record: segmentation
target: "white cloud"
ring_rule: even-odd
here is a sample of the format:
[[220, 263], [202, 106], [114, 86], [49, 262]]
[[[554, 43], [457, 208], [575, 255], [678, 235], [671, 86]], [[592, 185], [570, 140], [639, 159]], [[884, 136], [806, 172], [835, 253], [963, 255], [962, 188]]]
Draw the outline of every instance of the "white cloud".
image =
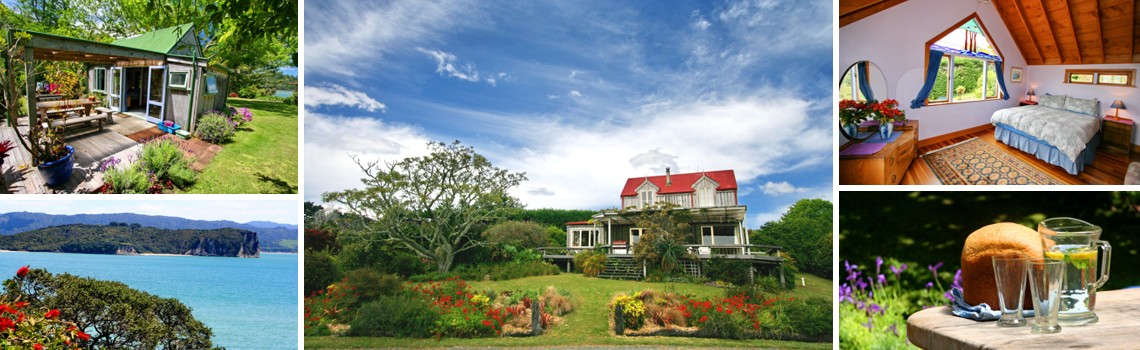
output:
[[533, 188], [529, 190], [527, 190], [527, 193], [532, 195], [539, 196], [552, 196], [556, 194], [552, 191], [544, 187], [540, 187], [538, 188]]
[[555, 100], [559, 99], [559, 96], [557, 95], [552, 94], [548, 94], [547, 97], [550, 100]]
[[470, 82], [478, 82], [483, 81], [493, 86], [496, 86], [498, 78], [506, 78], [507, 74], [503, 72], [490, 76], [485, 76], [481, 78], [475, 64], [471, 63], [459, 64], [459, 58], [455, 55], [444, 51], [427, 49], [418, 46], [416, 50], [426, 54], [432, 58], [438, 63], [435, 72], [446, 77], [451, 77]]
[[705, 19], [703, 15], [701, 15], [699, 10], [694, 10], [690, 16], [695, 19], [693, 25], [701, 30], [706, 30], [712, 25], [709, 21]]
[[580, 72], [576, 70], [571, 70], [571, 73], [569, 74], [569, 78], [572, 79], [576, 77]]
[[808, 190], [804, 188], [798, 188], [786, 181], [776, 182], [768, 181], [762, 188], [765, 195], [773, 196], [794, 193], [806, 192]]
[[421, 130], [411, 126], [384, 122], [374, 118], [332, 116], [309, 112], [305, 118], [305, 200], [320, 201], [322, 193], [363, 186], [360, 180], [365, 175], [351, 157], [356, 155], [362, 162], [380, 161], [396, 161], [406, 157], [426, 154], [426, 145], [430, 138], [424, 135]]
[[305, 106], [309, 108], [314, 108], [325, 105], [342, 105], [351, 107], [355, 107], [369, 111], [386, 111], [386, 105], [374, 99], [363, 92], [349, 89], [339, 85], [331, 84], [320, 84], [322, 85], [308, 86], [305, 87]]
[[572, 90], [568, 93], [573, 97], [579, 98], [583, 96], [582, 95], [578, 90]]

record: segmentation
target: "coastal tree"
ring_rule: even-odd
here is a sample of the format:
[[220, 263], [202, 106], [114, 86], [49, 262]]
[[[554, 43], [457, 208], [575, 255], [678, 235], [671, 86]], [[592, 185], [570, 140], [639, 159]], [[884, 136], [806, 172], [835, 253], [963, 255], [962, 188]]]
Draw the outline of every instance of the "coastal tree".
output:
[[90, 341], [83, 344], [88, 348], [109, 349], [214, 349], [211, 339], [212, 330], [193, 317], [190, 309], [176, 299], [170, 298], [161, 298], [145, 292], [135, 290], [120, 282], [105, 281], [65, 274], [54, 275], [43, 269], [32, 269], [23, 275], [4, 281], [5, 295], [23, 301], [29, 302], [31, 306], [44, 309], [58, 309], [60, 318], [73, 322], [90, 335]]
[[830, 276], [833, 268], [832, 263], [832, 238], [832, 203], [822, 199], [802, 199], [797, 202], [784, 213], [779, 220], [767, 222], [759, 229], [751, 232], [750, 241], [753, 244], [779, 245], [795, 259], [795, 265], [799, 270], [822, 276]]
[[366, 188], [327, 193], [323, 197], [324, 201], [342, 204], [351, 215], [346, 214], [341, 235], [357, 235], [359, 239], [379, 243], [399, 245], [434, 264], [439, 272], [449, 271], [457, 253], [485, 245], [478, 236], [486, 226], [501, 219], [508, 209], [520, 207], [519, 201], [506, 192], [527, 179], [524, 173], [514, 173], [495, 167], [488, 159], [456, 141], [451, 144], [428, 142], [429, 155], [408, 158], [395, 162], [366, 162], [353, 158], [366, 176], [362, 180]]

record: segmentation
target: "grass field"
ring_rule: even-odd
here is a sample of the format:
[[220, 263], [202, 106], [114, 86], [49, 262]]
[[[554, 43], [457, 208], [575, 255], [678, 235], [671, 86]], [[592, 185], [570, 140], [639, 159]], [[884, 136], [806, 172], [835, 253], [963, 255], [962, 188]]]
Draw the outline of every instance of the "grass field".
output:
[[[433, 339], [326, 337], [305, 337], [305, 347], [316, 349], [340, 349], [386, 347], [454, 347], [568, 346], [589, 345], [642, 345], [712, 347], [809, 349], [830, 349], [832, 344], [765, 340], [736, 340], [678, 337], [620, 337], [609, 335], [606, 303], [618, 292], [632, 292], [648, 289], [670, 292], [695, 294], [699, 297], [718, 297], [724, 295], [721, 289], [701, 285], [682, 283], [651, 283], [635, 281], [622, 281], [584, 277], [580, 274], [560, 274], [562, 275], [532, 277], [505, 281], [479, 282], [470, 283], [476, 290], [489, 289], [532, 289], [553, 286], [560, 290], [569, 291], [577, 307], [563, 322], [540, 337], [459, 339], [455, 338]], [[832, 284], [830, 280], [804, 274], [808, 287], [796, 287], [792, 294], [797, 297], [821, 297], [831, 300]]]
[[222, 149], [200, 175], [195, 185], [185, 191], [188, 193], [225, 193], [248, 194], [275, 193], [298, 193], [298, 142], [298, 106], [279, 102], [233, 98], [228, 98], [228, 104], [236, 108], [246, 107], [251, 109], [255, 118], [235, 134], [234, 139], [229, 143], [224, 144]]

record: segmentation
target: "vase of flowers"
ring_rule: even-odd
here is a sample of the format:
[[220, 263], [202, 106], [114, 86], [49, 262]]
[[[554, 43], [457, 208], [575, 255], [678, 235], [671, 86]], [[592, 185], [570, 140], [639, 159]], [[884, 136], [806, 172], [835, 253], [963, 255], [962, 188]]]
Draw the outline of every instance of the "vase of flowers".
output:
[[897, 108], [898, 106], [898, 101], [893, 99], [887, 99], [880, 102], [874, 103], [869, 107], [874, 115], [874, 118], [880, 122], [879, 129], [879, 134], [882, 139], [889, 139], [893, 134], [893, 130], [894, 122], [906, 121], [905, 112]]
[[857, 136], [859, 124], [867, 119], [870, 111], [866, 103], [847, 99], [839, 101], [839, 114], [842, 127], [847, 136], [853, 137]]

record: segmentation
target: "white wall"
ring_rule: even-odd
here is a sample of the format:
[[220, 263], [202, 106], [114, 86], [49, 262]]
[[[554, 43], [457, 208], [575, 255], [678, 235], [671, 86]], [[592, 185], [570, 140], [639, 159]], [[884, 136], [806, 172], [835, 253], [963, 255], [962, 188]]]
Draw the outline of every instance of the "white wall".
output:
[[[1009, 83], [1010, 66], [1026, 68], [1025, 61], [993, 5], [982, 5], [972, 0], [911, 0], [841, 28], [839, 32], [839, 75], [857, 61], [870, 60], [882, 70], [887, 82], [887, 93], [874, 92], [877, 99], [893, 98], [899, 101], [908, 118], [921, 121], [919, 136], [924, 139], [989, 123], [992, 113], [997, 110], [1018, 105], [1018, 100], [1025, 97], [1026, 83]], [[925, 43], [974, 12], [978, 13], [981, 21], [991, 36], [990, 40], [999, 48], [1004, 58], [1003, 69], [1010, 100], [986, 101], [924, 107], [920, 109], [909, 109], [910, 101], [915, 98], [924, 80]]]
[[[1126, 108], [1119, 111], [1119, 116], [1140, 121], [1140, 88], [1134, 87], [1123, 87], [1064, 83], [1064, 70], [1069, 69], [1131, 69], [1140, 70], [1140, 64], [1101, 64], [1099, 65], [1065, 65], [1031, 66], [1026, 69], [1025, 78], [1029, 86], [1033, 87], [1037, 97], [1047, 94], [1062, 94], [1086, 99], [1095, 98], [1099, 100], [1101, 109], [1100, 116], [1113, 115], [1116, 110], [1108, 108], [1114, 100], [1122, 100]], [[1140, 144], [1140, 133], [1134, 132], [1132, 144]]]

